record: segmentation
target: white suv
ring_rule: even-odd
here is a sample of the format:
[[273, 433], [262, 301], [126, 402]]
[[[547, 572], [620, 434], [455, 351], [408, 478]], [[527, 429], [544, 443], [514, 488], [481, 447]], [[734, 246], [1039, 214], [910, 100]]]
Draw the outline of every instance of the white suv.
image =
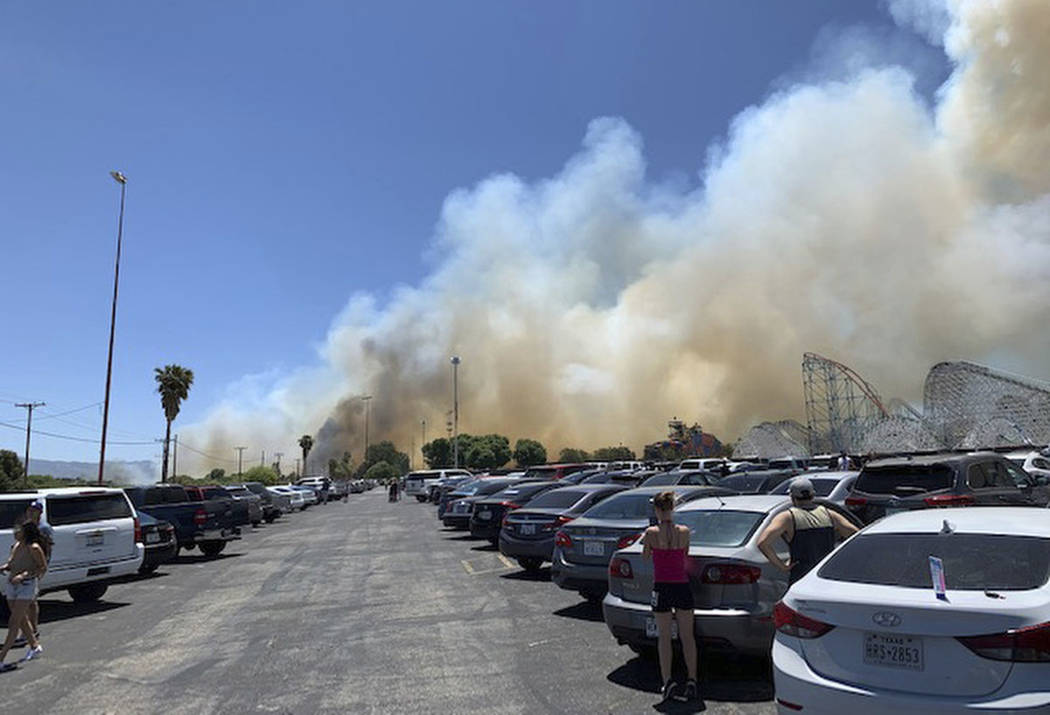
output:
[[57, 488], [0, 494], [0, 553], [7, 554], [13, 542], [13, 526], [34, 500], [40, 499], [44, 504], [43, 518], [54, 530], [54, 543], [48, 569], [41, 582], [41, 591], [67, 590], [74, 602], [96, 601], [104, 595], [111, 580], [136, 573], [143, 559], [144, 551], [137, 513], [123, 490], [106, 488]]
[[405, 478], [405, 485], [404, 492], [405, 496], [414, 496], [420, 502], [425, 502], [429, 499], [431, 486], [438, 483], [440, 479], [447, 477], [464, 476], [468, 477], [473, 475], [469, 470], [461, 469], [436, 469], [410, 472]]

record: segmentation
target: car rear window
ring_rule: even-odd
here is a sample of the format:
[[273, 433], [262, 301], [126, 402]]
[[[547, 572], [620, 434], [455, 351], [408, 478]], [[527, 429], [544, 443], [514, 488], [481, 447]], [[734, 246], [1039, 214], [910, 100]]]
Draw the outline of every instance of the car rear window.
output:
[[530, 468], [524, 473], [524, 478], [531, 479], [552, 479], [556, 473], [556, 468]]
[[959, 590], [1031, 590], [1045, 585], [1050, 578], [1050, 539], [1035, 537], [994, 534], [903, 534], [861, 534], [844, 544], [817, 574], [822, 578], [838, 581], [932, 589], [929, 556], [937, 556], [943, 560], [947, 588]]
[[747, 542], [765, 516], [765, 512], [714, 510], [691, 510], [674, 513], [674, 522], [690, 527], [691, 532], [690, 545], [721, 547], [733, 547], [740, 546]]
[[77, 495], [66, 497], [51, 496], [47, 498], [47, 522], [53, 526], [69, 525], [110, 519], [129, 518], [133, 516], [131, 508], [124, 494], [105, 494], [88, 496]]
[[29, 497], [24, 500], [6, 500], [0, 501], [0, 529], [5, 529], [12, 528], [15, 524], [24, 514], [27, 508], [36, 497]]
[[653, 495], [648, 493], [635, 494], [625, 493], [607, 499], [592, 507], [583, 514], [584, 518], [615, 519], [646, 519], [654, 514], [651, 501]]
[[853, 488], [857, 491], [872, 494], [893, 494], [920, 493], [951, 488], [953, 484], [953, 470], [947, 464], [903, 464], [863, 468]]
[[486, 496], [494, 494], [505, 489], [514, 482], [500, 481], [494, 481], [490, 482], [482, 481], [477, 488], [474, 493], [475, 496]]
[[682, 477], [681, 473], [660, 473], [645, 480], [642, 484], [645, 486], [660, 486], [677, 484]]
[[[811, 477], [807, 477], [813, 485], [815, 495], [819, 497], [828, 497], [840, 482], [836, 479], [815, 479]], [[788, 495], [791, 482], [790, 480], [781, 483], [768, 492], [773, 495]]]
[[733, 476], [726, 477], [718, 482], [719, 486], [743, 493], [756, 493], [761, 489], [765, 482], [765, 477], [742, 474]]
[[567, 508], [572, 506], [584, 497], [588, 492], [582, 490], [561, 488], [559, 489], [554, 489], [538, 496], [529, 504], [529, 507], [542, 508]]

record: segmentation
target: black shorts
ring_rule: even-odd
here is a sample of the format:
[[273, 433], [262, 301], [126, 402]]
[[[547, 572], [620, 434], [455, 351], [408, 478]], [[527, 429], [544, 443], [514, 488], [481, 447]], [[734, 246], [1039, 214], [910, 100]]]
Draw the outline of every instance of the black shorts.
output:
[[695, 609], [692, 591], [689, 583], [656, 583], [652, 592], [651, 603], [653, 612], [668, 612], [672, 609]]

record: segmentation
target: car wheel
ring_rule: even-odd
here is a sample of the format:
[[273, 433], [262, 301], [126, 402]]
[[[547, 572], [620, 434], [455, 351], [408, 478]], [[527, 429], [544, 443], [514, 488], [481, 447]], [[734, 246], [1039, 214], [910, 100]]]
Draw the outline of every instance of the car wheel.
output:
[[148, 575], [152, 574], [156, 571], [160, 564], [151, 564], [139, 568], [138, 572], [143, 575]]
[[604, 593], [593, 591], [581, 592], [581, 596], [591, 605], [600, 605], [604, 597]]
[[534, 574], [540, 571], [543, 561], [541, 558], [535, 557], [522, 557], [517, 559], [519, 565], [527, 572], [531, 574]]
[[227, 543], [223, 542], [218, 542], [210, 541], [208, 542], [204, 542], [200, 544], [200, 549], [205, 556], [212, 557], [217, 557], [224, 549]]
[[107, 591], [108, 585], [104, 583], [85, 583], [68, 587], [68, 592], [73, 601], [77, 603], [97, 602]]
[[418, 502], [422, 503], [428, 500], [425, 496], [418, 496], [417, 494], [416, 498]]

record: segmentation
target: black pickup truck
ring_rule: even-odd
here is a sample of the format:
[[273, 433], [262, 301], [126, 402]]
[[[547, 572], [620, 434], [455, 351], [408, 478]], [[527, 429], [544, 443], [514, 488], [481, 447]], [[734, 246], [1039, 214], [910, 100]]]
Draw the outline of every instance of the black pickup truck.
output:
[[193, 500], [183, 487], [176, 485], [158, 485], [149, 487], [129, 487], [124, 489], [137, 510], [144, 512], [155, 518], [169, 522], [175, 527], [177, 541], [180, 549], [200, 548], [205, 556], [216, 556], [224, 549], [227, 542], [240, 538], [240, 530], [234, 525], [231, 508], [227, 501], [210, 499], [202, 501]]
[[249, 506], [247, 502], [234, 499], [224, 487], [215, 485], [193, 486], [185, 487], [187, 494], [191, 500], [201, 502], [214, 500], [226, 504], [232, 519], [232, 526], [239, 527], [250, 525], [252, 520]]

